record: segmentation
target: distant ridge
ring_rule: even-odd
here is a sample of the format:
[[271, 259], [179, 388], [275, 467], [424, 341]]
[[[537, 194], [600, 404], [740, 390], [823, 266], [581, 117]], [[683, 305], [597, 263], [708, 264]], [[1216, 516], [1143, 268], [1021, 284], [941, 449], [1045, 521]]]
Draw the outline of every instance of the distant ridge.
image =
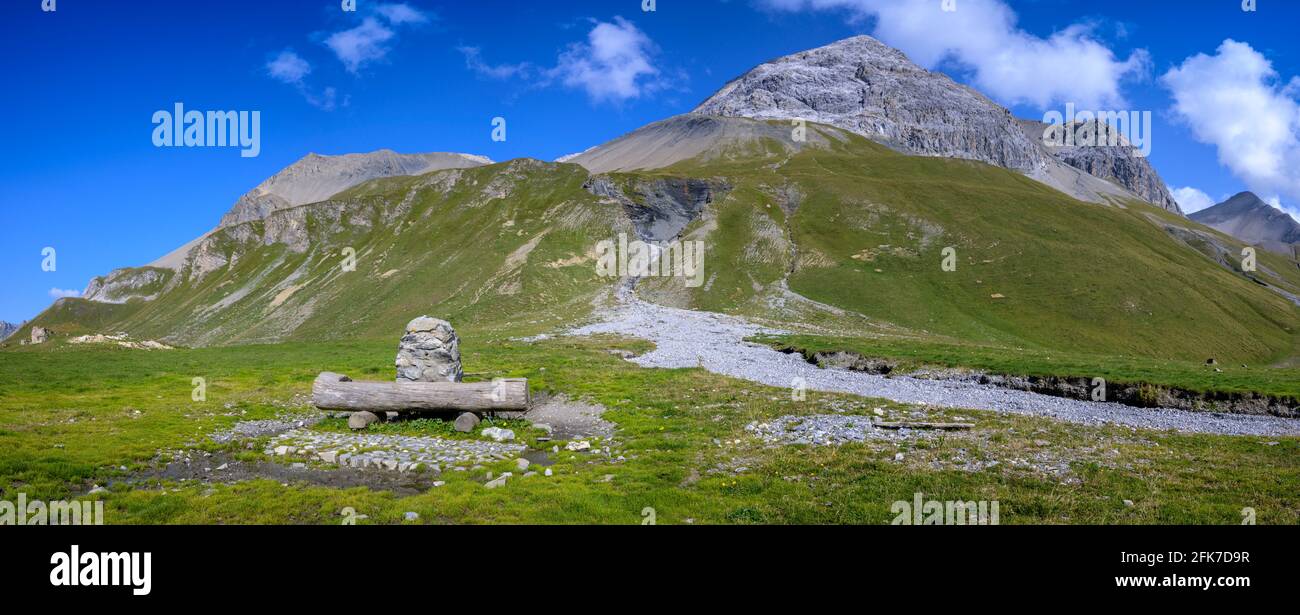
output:
[[1224, 202], [1190, 215], [1192, 219], [1245, 242], [1285, 255], [1294, 256], [1297, 244], [1300, 244], [1300, 223], [1284, 211], [1267, 203], [1251, 192], [1246, 191], [1238, 194]]

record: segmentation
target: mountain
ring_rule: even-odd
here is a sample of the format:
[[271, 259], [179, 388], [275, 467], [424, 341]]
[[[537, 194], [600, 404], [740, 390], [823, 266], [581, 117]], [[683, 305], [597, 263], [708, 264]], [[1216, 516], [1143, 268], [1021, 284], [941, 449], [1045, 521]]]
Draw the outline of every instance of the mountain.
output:
[[217, 228], [195, 239], [144, 267], [118, 269], [92, 280], [81, 295], [88, 300], [105, 303], [125, 303], [132, 299], [152, 299], [174, 279], [174, 273], [187, 265], [193, 252], [205, 245], [210, 245], [210, 239], [218, 230], [268, 218], [274, 213], [325, 200], [338, 193], [369, 180], [389, 177], [418, 175], [444, 169], [462, 169], [490, 164], [491, 160], [480, 156], [452, 153], [400, 154], [387, 148], [370, 153], [329, 156], [310, 154], [275, 174], [241, 197], [222, 218]]
[[[159, 289], [139, 286], [154, 299], [112, 303], [64, 298], [35, 320], [59, 333], [124, 332], [139, 338], [193, 346], [390, 337], [416, 313], [432, 313], [469, 328], [506, 327], [538, 332], [580, 319], [627, 281], [596, 274], [596, 245], [622, 233], [647, 239], [700, 241], [705, 248], [704, 272], [697, 288], [678, 278], [646, 278], [635, 282], [638, 294], [659, 303], [796, 323], [849, 314], [891, 334], [991, 344], [1203, 360], [1205, 355], [1248, 360], [1290, 352], [1299, 321], [1295, 305], [1262, 283], [1300, 295], [1300, 271], [1267, 254], [1260, 261], [1279, 277], [1252, 279], [1198, 250], [1195, 222], [1155, 207], [1087, 207], [1016, 172], [970, 161], [904, 155], [842, 128], [809, 123], [806, 139], [791, 140], [785, 122], [686, 116], [659, 122], [591, 153], [589, 164], [619, 168], [599, 174], [577, 164], [527, 160], [370, 180], [319, 202], [271, 211], [266, 218], [220, 227], [198, 244]], [[958, 254], [958, 273], [945, 272], [938, 265], [949, 246]], [[653, 152], [640, 152], [637, 143], [658, 143]]]
[[386, 149], [364, 154], [351, 154], [339, 156], [324, 156], [310, 154], [274, 175], [242, 197], [222, 219], [220, 227], [264, 218], [271, 212], [295, 206], [322, 201], [348, 188], [375, 178], [418, 175], [437, 170], [472, 167], [492, 163], [488, 158], [463, 154], [439, 153], [404, 155]]
[[1252, 192], [1243, 192], [1224, 202], [1190, 215], [1192, 219], [1252, 245], [1256, 245], [1277, 253], [1294, 256], [1300, 243], [1300, 223], [1287, 213], [1265, 202]]
[[[1007, 113], [973, 92], [905, 64], [885, 77], [862, 71], [873, 84], [895, 80], [901, 107], [884, 111], [879, 125], [901, 138], [892, 144], [857, 122], [851, 105], [835, 125], [811, 122], [795, 131], [788, 119], [693, 113], [668, 118], [555, 164], [526, 159], [435, 170], [407, 176], [412, 167], [382, 166], [390, 176], [358, 181], [357, 165], [305, 165], [270, 178], [248, 200], [266, 199], [262, 207], [239, 203], [216, 229], [191, 243], [174, 265], [120, 270], [91, 285], [85, 298], [62, 298], [33, 321], [60, 334], [118, 332], [175, 345], [202, 346], [352, 339], [391, 339], [415, 314], [437, 315], [471, 331], [493, 328], [528, 335], [575, 323], [626, 287], [660, 304], [738, 314], [787, 327], [805, 323], [865, 336], [885, 335], [966, 344], [1203, 361], [1208, 356], [1257, 364], [1294, 355], [1300, 329], [1300, 270], [1293, 259], [1261, 252], [1258, 272], [1239, 271], [1241, 244], [1173, 211], [1143, 203], [1126, 189], [1062, 163]], [[699, 241], [705, 270], [691, 283], [681, 277], [617, 278], [598, 273], [599, 246], [622, 235], [657, 241]], [[1123, 207], [1090, 207], [1034, 177], [1037, 165], [1057, 181], [1117, 202]], [[926, 119], [903, 113], [928, 88], [970, 108], [936, 106]], [[852, 39], [892, 63], [899, 58], [862, 39]], [[319, 200], [297, 204], [346, 183], [352, 186]], [[838, 95], [838, 75], [830, 75], [826, 96]], [[965, 133], [962, 120], [986, 124]], [[939, 264], [955, 256], [955, 272]]]
[[23, 326], [10, 323], [4, 321], [0, 321], [0, 341], [6, 339], [21, 328]]
[[[596, 242], [616, 232], [633, 233], [631, 221], [583, 187], [591, 177], [580, 167], [523, 159], [505, 163], [370, 180], [323, 201], [273, 210], [262, 219], [231, 223], [218, 228], [194, 245], [180, 269], [172, 270], [136, 291], [149, 295], [111, 303], [78, 298], [59, 301], [36, 320], [54, 330], [84, 332], [88, 326], [191, 346], [202, 346], [385, 336], [398, 320], [409, 320], [411, 312], [433, 312], [461, 323], [507, 319], [533, 312], [544, 318], [583, 312], [606, 281], [596, 275], [589, 253]], [[123, 278], [111, 276], [101, 288], [116, 288], [134, 278], [154, 278], [158, 268], [129, 269]]]
[[1098, 156], [1081, 156], [1076, 152], [1053, 152], [1042, 143], [1041, 130], [1032, 135], [1011, 113], [975, 90], [959, 84], [941, 73], [928, 71], [911, 62], [906, 55], [868, 36], [858, 36], [764, 63], [723, 87], [694, 110], [694, 114], [784, 120], [800, 119], [844, 128], [907, 154], [977, 160], [1019, 172], [1082, 200], [1101, 202], [1136, 197], [1176, 212], [1178, 207], [1145, 159], [1132, 157], [1129, 148], [1105, 147], [1096, 150], [1122, 150], [1131, 155], [1109, 153]]

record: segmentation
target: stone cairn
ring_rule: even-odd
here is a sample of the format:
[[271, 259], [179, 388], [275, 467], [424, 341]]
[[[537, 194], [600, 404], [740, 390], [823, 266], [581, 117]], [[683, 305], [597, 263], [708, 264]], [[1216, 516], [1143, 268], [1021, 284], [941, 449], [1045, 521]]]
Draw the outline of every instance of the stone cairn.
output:
[[[460, 382], [463, 376], [459, 348], [459, 338], [449, 322], [427, 316], [422, 316], [410, 321], [399, 343], [395, 364], [397, 372], [396, 382]], [[363, 429], [381, 419], [374, 412], [353, 412], [349, 418], [349, 426], [353, 429]]]
[[[458, 337], [450, 322], [426, 316], [422, 316], [411, 321], [399, 343], [395, 363], [398, 383], [409, 382], [461, 382], [463, 377]], [[353, 412], [349, 418], [349, 426], [354, 429], [364, 429], [381, 418], [376, 413], [364, 412]], [[456, 429], [469, 432], [480, 422], [478, 416], [472, 413], [462, 413], [455, 422]]]
[[463, 377], [458, 337], [449, 322], [422, 315], [407, 324], [405, 335], [401, 338], [396, 359], [397, 382], [461, 382]]

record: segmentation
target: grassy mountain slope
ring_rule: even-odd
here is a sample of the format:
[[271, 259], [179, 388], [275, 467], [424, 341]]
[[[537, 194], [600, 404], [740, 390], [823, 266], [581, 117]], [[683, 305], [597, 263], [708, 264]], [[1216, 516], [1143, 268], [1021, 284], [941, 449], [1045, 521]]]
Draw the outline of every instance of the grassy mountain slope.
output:
[[[1212, 233], [1189, 221], [1137, 201], [1118, 207], [1081, 203], [1012, 172], [973, 162], [903, 156], [855, 135], [824, 150], [808, 150], [768, 163], [696, 160], [679, 163], [660, 174], [723, 178], [734, 187], [687, 232], [707, 245], [709, 285], [687, 290], [676, 280], [653, 280], [644, 286], [649, 293], [697, 307], [762, 314], [787, 272], [789, 288], [811, 299], [904, 327], [917, 336], [1046, 349], [1065, 349], [1123, 355], [1203, 360], [1208, 356], [1257, 360], [1284, 357], [1295, 353], [1297, 309], [1293, 303], [1177, 240], [1162, 225], [1167, 218]], [[1295, 266], [1266, 255], [1260, 259], [1278, 285], [1296, 285]], [[956, 271], [942, 270], [945, 247], [956, 249]]]
[[[95, 320], [96, 326], [187, 345], [218, 345], [364, 337], [394, 337], [412, 317], [426, 312], [461, 323], [513, 321], [539, 311], [538, 318], [584, 312], [591, 307], [585, 301], [608, 282], [597, 277], [586, 252], [620, 224], [620, 215], [581, 188], [588, 175], [579, 167], [523, 160], [475, 169], [437, 172], [422, 176], [375, 180], [347, 191], [329, 201], [275, 213], [267, 219], [223, 228], [200, 245], [198, 257], [180, 271], [180, 281], [154, 301], [101, 310], [116, 316]], [[46, 313], [40, 320], [58, 331], [68, 330], [63, 308]], [[348, 250], [355, 252], [355, 271], [345, 271]], [[213, 259], [222, 265], [214, 267], [199, 262]]]

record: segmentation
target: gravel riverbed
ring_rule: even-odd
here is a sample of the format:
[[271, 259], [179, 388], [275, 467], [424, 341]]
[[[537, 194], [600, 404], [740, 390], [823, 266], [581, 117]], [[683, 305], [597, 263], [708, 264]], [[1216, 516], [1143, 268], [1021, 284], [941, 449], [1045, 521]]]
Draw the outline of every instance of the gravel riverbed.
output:
[[799, 378], [809, 390], [844, 393], [945, 408], [986, 410], [1048, 417], [1063, 421], [1091, 425], [1115, 424], [1148, 429], [1232, 435], [1300, 435], [1300, 419], [1131, 407], [1119, 404], [1075, 400], [966, 382], [924, 380], [906, 377], [886, 377], [838, 369], [820, 369], [796, 355], [785, 354], [765, 346], [746, 342], [745, 338], [763, 333], [778, 334], [783, 332], [757, 325], [738, 317], [658, 306], [635, 298], [625, 298], [594, 323], [571, 330], [570, 335], [616, 334], [645, 339], [656, 344], [655, 350], [629, 360], [645, 367], [672, 368], [701, 367], [715, 373], [777, 387], [793, 387]]

